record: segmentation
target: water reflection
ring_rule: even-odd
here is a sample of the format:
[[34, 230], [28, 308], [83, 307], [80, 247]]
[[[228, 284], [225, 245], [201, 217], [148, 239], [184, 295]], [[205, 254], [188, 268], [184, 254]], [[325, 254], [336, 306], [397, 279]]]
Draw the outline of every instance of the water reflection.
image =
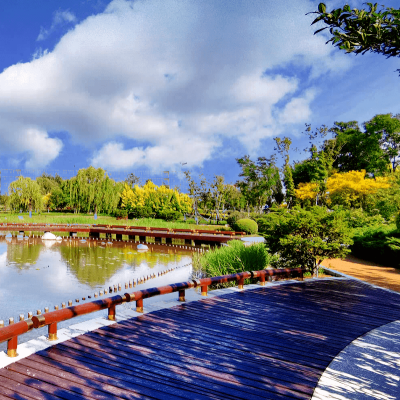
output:
[[[167, 269], [190, 264], [192, 251], [173, 247], [151, 245], [148, 252], [137, 252], [135, 243], [97, 241], [90, 240], [84, 241], [78, 240], [46, 241], [39, 238], [16, 236], [6, 238], [3, 234], [0, 238], [0, 318], [7, 323], [9, 316], [17, 320], [19, 314], [27, 315], [28, 310], [35, 314], [37, 309], [51, 308], [72, 299], [85, 297], [89, 301], [88, 296], [99, 290], [121, 283], [124, 291], [124, 284], [152, 273], [156, 274]], [[192, 266], [187, 266], [138, 286], [138, 289], [157, 286], [189, 279]]]

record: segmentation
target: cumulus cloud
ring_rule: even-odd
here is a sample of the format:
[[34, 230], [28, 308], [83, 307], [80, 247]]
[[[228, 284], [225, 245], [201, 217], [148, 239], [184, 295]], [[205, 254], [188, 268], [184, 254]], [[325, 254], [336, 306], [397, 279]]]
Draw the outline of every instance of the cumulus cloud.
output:
[[37, 41], [41, 41], [47, 39], [47, 38], [57, 27], [58, 26], [67, 23], [75, 23], [77, 20], [74, 14], [68, 10], [59, 10], [54, 13], [52, 23], [49, 29], [46, 29], [42, 27], [40, 28], [40, 32], [37, 38]]
[[[256, 151], [261, 139], [281, 133], [280, 123], [293, 124], [308, 121], [311, 115], [312, 91], [307, 91], [312, 85], [312, 79], [324, 73], [337, 73], [339, 68], [348, 68], [343, 55], [332, 55], [333, 48], [325, 45], [322, 37], [314, 36], [310, 21], [304, 14], [316, 6], [311, 0], [276, 2], [271, 6], [260, 0], [251, 2], [156, 0], [139, 1], [113, 0], [102, 13], [88, 17], [63, 36], [52, 52], [40, 50], [29, 63], [12, 65], [0, 74], [0, 123], [0, 137], [4, 138], [12, 132], [17, 132], [21, 139], [37, 145], [23, 145], [19, 151], [30, 151], [27, 166], [44, 165], [57, 157], [62, 147], [61, 141], [50, 137], [47, 132], [68, 131], [75, 142], [88, 146], [95, 143], [98, 149], [90, 160], [93, 164], [109, 168], [124, 169], [141, 165], [158, 168], [176, 165], [184, 158], [193, 165], [200, 165], [215, 155], [224, 138], [235, 138], [243, 144], [245, 150]], [[311, 81], [306, 89], [300, 89], [298, 79], [270, 72], [275, 68], [292, 63], [312, 70]], [[55, 15], [52, 26], [76, 21], [72, 13], [63, 11]], [[3, 149], [18, 152], [14, 145], [6, 140]], [[126, 146], [123, 139], [136, 145]]]
[[309, 120], [311, 115], [311, 111], [309, 106], [310, 102], [315, 98], [316, 92], [313, 88], [305, 92], [303, 96], [294, 98], [290, 100], [279, 114], [279, 122], [283, 124], [294, 124], [303, 122]]
[[103, 146], [94, 156], [91, 163], [96, 167], [103, 167], [114, 169], [125, 169], [144, 165], [148, 165], [154, 173], [164, 168], [178, 166], [182, 161], [186, 162], [188, 167], [199, 165], [210, 157], [214, 148], [221, 143], [214, 141], [206, 141], [196, 138], [188, 138], [183, 141], [172, 137], [169, 142], [161, 145], [142, 147], [137, 147], [130, 149], [124, 149], [123, 143], [115, 142], [110, 142]]

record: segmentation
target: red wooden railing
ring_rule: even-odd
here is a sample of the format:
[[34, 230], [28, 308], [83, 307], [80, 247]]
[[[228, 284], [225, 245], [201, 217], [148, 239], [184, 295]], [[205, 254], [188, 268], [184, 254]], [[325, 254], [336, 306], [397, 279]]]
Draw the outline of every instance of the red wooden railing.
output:
[[221, 235], [224, 236], [242, 236], [247, 234], [244, 232], [223, 231], [207, 230], [163, 228], [136, 226], [116, 225], [110, 225], [98, 224], [94, 225], [86, 224], [57, 224], [35, 223], [1, 223], [0, 227], [9, 228], [15, 228], [16, 231], [20, 227], [25, 229], [30, 228], [33, 232], [35, 229], [44, 230], [39, 228], [57, 231], [57, 229], [74, 231], [74, 229], [81, 230], [95, 229], [109, 230], [111, 234], [115, 228], [116, 229], [130, 231], [142, 231], [155, 232], [178, 233], [205, 234]]
[[116, 312], [116, 306], [126, 302], [136, 301], [136, 311], [142, 313], [143, 311], [143, 299], [175, 292], [179, 292], [179, 301], [185, 301], [185, 290], [193, 288], [200, 287], [202, 296], [207, 296], [208, 286], [218, 284], [236, 281], [239, 289], [243, 289], [244, 279], [254, 278], [258, 278], [262, 286], [265, 285], [266, 276], [272, 276], [298, 274], [303, 279], [304, 268], [298, 268], [296, 269], [269, 269], [257, 271], [239, 273], [172, 284], [165, 286], [136, 291], [132, 293], [127, 293], [91, 302], [41, 314], [25, 320], [15, 323], [10, 318], [10, 325], [0, 328], [0, 343], [7, 341], [7, 355], [11, 357], [17, 356], [18, 336], [23, 334], [33, 329], [48, 326], [48, 340], [57, 340], [57, 323], [83, 315], [106, 309], [108, 309], [108, 320], [115, 320]]

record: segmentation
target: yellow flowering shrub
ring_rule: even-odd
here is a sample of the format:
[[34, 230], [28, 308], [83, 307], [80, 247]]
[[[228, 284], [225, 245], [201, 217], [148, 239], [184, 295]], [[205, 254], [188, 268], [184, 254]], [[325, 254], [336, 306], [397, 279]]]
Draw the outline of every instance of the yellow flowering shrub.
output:
[[365, 178], [366, 173], [365, 169], [360, 171], [350, 171], [346, 173], [337, 173], [328, 178], [327, 183], [327, 189], [328, 203], [333, 204], [338, 204], [350, 207], [359, 206], [363, 204], [367, 195], [376, 193], [380, 189], [385, 189], [391, 187], [388, 178], [384, 177], [378, 177], [374, 179]]
[[171, 189], [163, 185], [159, 187], [149, 180], [142, 188], [136, 185], [132, 188], [125, 184], [121, 197], [122, 208], [126, 209], [130, 213], [137, 217], [162, 217], [169, 213], [192, 213], [192, 199], [186, 194], [181, 193], [177, 190]]
[[295, 194], [298, 199], [303, 200], [315, 200], [317, 196], [319, 189], [319, 184], [314, 182], [309, 182], [307, 183], [299, 183], [298, 187], [299, 188], [295, 189]]

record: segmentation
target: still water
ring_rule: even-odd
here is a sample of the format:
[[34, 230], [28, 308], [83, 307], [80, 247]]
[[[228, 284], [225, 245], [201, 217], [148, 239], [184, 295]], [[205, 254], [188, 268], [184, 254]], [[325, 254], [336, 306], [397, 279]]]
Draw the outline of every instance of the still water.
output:
[[[45, 306], [54, 311], [54, 306], [71, 300], [76, 304], [75, 299], [80, 299], [80, 304], [94, 300], [94, 293], [121, 284], [123, 289], [111, 295], [188, 280], [191, 274], [191, 260], [192, 250], [162, 245], [148, 245], [150, 249], [144, 253], [136, 249], [138, 243], [130, 242], [81, 240], [77, 239], [70, 240], [65, 238], [61, 241], [51, 241], [38, 238], [14, 236], [6, 232], [0, 238], [0, 318], [7, 326], [9, 317], [14, 317], [15, 322], [19, 320], [19, 315], [23, 314], [27, 319], [27, 312], [33, 312], [34, 316], [39, 308], [43, 314]], [[125, 289], [125, 283], [136, 281], [142, 277], [177, 267], [181, 267], [162, 276], [147, 281], [131, 289]], [[40, 329], [21, 336], [19, 342], [23, 342], [30, 338], [45, 334], [46, 330]], [[60, 327], [67, 326], [80, 321], [96, 317], [97, 313], [62, 323]]]

